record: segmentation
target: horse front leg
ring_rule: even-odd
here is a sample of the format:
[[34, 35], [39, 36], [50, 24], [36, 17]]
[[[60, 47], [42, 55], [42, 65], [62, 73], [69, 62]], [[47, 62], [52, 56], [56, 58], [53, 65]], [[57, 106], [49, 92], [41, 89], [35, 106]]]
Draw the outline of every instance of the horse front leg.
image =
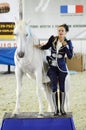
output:
[[20, 110], [20, 98], [21, 94], [22, 82], [23, 73], [20, 69], [16, 67], [15, 71], [16, 81], [17, 85], [16, 92], [16, 101], [15, 110], [13, 111], [13, 115], [19, 114]]
[[39, 114], [42, 115], [44, 114], [44, 107], [42, 97], [43, 93], [44, 89], [43, 91], [42, 77], [42, 71], [38, 71], [35, 73], [36, 77], [37, 89], [36, 88], [38, 98], [39, 106]]

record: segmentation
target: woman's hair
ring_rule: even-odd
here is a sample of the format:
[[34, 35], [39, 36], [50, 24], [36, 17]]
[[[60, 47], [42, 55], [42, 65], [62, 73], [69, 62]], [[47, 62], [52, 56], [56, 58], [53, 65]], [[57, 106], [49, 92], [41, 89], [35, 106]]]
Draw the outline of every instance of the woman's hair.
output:
[[58, 26], [59, 27], [64, 27], [67, 33], [69, 30], [69, 28], [67, 24], [63, 24]]

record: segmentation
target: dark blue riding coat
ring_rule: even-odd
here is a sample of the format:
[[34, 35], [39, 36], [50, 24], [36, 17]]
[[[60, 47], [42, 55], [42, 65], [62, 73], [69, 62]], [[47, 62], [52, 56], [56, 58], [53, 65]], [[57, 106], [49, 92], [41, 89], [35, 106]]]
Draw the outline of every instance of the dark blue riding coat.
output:
[[[65, 53], [69, 59], [71, 59], [73, 55], [73, 48], [71, 40], [67, 40], [65, 37], [65, 41], [67, 42], [67, 45], [64, 46], [63, 44], [58, 51], [58, 54], [57, 51], [56, 47], [58, 43], [58, 37], [59, 36], [55, 37], [52, 35], [49, 39], [46, 45], [45, 45], [40, 48], [43, 49], [43, 50], [51, 48], [51, 56], [49, 57], [48, 55], [47, 58], [48, 62], [50, 66], [57, 66], [60, 71], [63, 72], [67, 72], [67, 69], [65, 59]], [[52, 63], [55, 63], [56, 60], [56, 65]]]

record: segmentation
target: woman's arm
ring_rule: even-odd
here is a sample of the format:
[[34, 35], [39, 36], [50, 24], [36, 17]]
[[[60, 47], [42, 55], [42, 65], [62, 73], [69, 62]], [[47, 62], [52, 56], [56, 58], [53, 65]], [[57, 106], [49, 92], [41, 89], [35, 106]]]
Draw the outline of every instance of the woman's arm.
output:
[[66, 53], [68, 58], [71, 59], [73, 55], [73, 48], [71, 40], [69, 40], [65, 46], [64, 49], [65, 49], [65, 53]]
[[52, 46], [52, 42], [54, 41], [54, 36], [52, 35], [49, 39], [47, 43], [45, 45], [41, 46], [42, 51], [43, 50], [48, 49]]

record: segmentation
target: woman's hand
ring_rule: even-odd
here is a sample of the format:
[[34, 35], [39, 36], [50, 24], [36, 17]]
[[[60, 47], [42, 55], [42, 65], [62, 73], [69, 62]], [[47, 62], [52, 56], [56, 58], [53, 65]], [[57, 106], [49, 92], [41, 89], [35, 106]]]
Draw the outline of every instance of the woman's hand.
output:
[[43, 46], [47, 43], [40, 43], [41, 46]]
[[37, 48], [41, 48], [44, 44], [45, 46], [45, 43], [41, 43], [33, 45]]
[[65, 42], [64, 40], [62, 43], [63, 46], [66, 46], [67, 44], [66, 40]]
[[40, 44], [35, 44], [33, 45], [37, 48], [40, 48], [41, 47]]

